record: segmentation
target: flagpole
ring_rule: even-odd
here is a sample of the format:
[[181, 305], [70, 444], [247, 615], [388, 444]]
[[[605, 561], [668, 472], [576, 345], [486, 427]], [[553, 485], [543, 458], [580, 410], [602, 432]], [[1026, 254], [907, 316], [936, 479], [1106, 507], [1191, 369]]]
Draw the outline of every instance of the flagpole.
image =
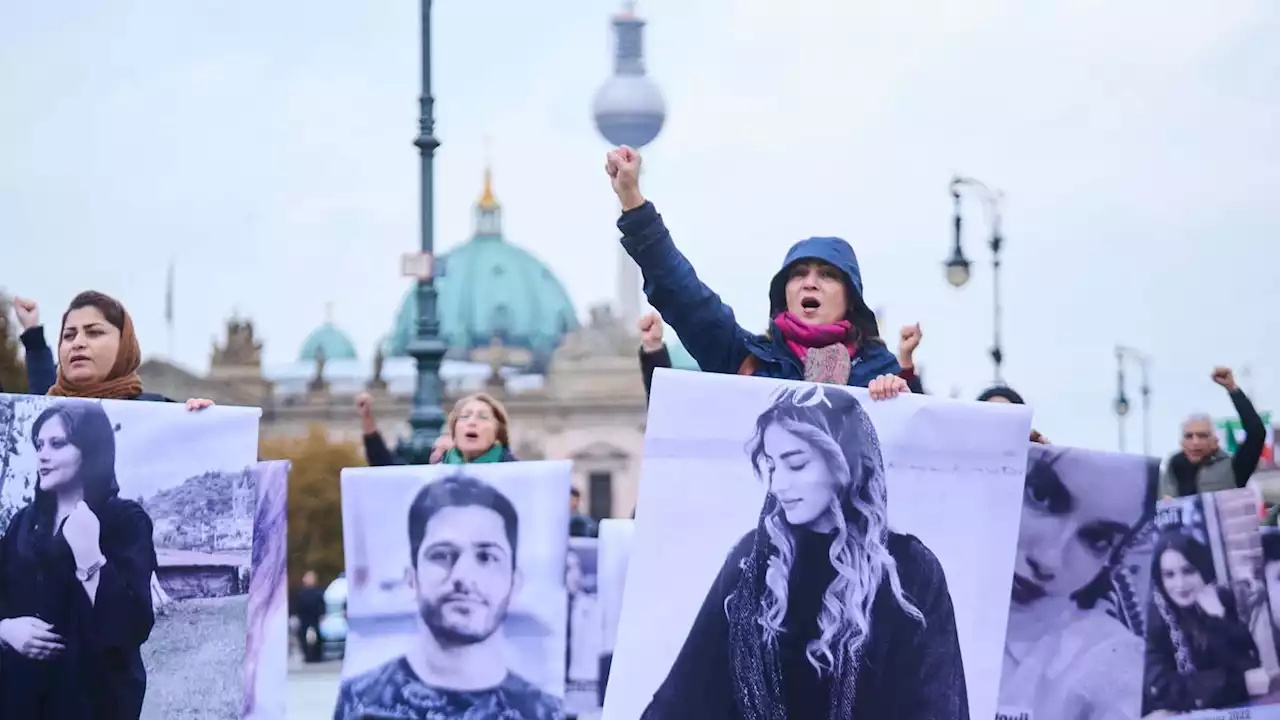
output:
[[171, 257], [167, 273], [165, 297], [165, 315], [167, 334], [167, 352], [170, 362], [175, 362], [174, 317], [174, 262]]

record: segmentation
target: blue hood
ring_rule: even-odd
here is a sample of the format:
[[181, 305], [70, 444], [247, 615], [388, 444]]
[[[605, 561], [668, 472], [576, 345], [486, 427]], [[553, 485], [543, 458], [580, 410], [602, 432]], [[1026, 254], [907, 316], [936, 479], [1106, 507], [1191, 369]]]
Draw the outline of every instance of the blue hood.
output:
[[861, 324], [868, 324], [879, 334], [875, 316], [863, 300], [863, 285], [857, 257], [849, 243], [839, 237], [812, 237], [796, 243], [790, 248], [780, 269], [770, 283], [770, 319], [786, 309], [785, 288], [789, 268], [798, 261], [817, 260], [827, 263], [841, 270], [844, 275], [849, 302], [849, 320], [857, 319]]

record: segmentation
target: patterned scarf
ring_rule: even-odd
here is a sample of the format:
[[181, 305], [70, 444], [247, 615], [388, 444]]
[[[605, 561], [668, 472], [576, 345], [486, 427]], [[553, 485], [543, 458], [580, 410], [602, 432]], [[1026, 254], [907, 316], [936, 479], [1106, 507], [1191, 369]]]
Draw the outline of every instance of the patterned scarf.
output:
[[785, 311], [774, 317], [774, 322], [787, 345], [804, 364], [804, 377], [805, 381], [847, 385], [852, 367], [852, 357], [857, 353], [857, 344], [848, 339], [852, 325], [847, 319], [833, 324], [815, 325], [807, 324], [789, 311]]
[[63, 363], [58, 364], [56, 382], [46, 393], [52, 396], [104, 399], [133, 399], [143, 392], [143, 384], [137, 372], [141, 363], [141, 353], [139, 344], [130, 315], [125, 311], [123, 326], [120, 330], [120, 339], [116, 358], [112, 368], [104, 379], [97, 382], [81, 384], [69, 380], [65, 374]]
[[[776, 501], [770, 496], [766, 500], [759, 520], [751, 554], [742, 561], [742, 573], [733, 592], [726, 601], [725, 608], [729, 623], [729, 637], [733, 679], [739, 711], [743, 720], [788, 720], [784, 698], [781, 667], [776, 645], [765, 641], [760, 623], [761, 599], [767, 590], [764, 582], [769, 560], [774, 551], [764, 525], [765, 518], [771, 513]], [[843, 648], [832, 648], [835, 659], [833, 675], [830, 681], [829, 716], [831, 720], [847, 720], [852, 717], [860, 656], [860, 652], [848, 657]], [[812, 667], [807, 666], [800, 671], [809, 671]]]
[[1169, 605], [1162, 592], [1153, 588], [1152, 593], [1155, 607], [1168, 627], [1171, 642], [1174, 648], [1175, 660], [1179, 675], [1184, 677], [1193, 675], [1197, 672], [1197, 668], [1191, 656], [1190, 649], [1180, 621], [1177, 615]]

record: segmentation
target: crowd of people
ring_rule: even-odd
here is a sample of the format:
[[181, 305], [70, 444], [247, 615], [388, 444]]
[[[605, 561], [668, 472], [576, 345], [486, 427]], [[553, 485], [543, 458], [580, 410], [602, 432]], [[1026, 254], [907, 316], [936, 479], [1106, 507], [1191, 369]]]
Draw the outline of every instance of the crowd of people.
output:
[[[840, 237], [811, 237], [791, 246], [768, 284], [769, 318], [763, 335], [745, 330], [727, 304], [701, 280], [677, 245], [655, 205], [642, 194], [639, 184], [641, 159], [633, 149], [622, 147], [608, 153], [605, 169], [623, 210], [617, 223], [623, 246], [644, 274], [646, 294], [655, 311], [639, 319], [639, 373], [647, 396], [655, 369], [673, 365], [664, 339], [664, 325], [672, 327], [702, 371], [865, 387], [873, 401], [889, 401], [904, 393], [926, 393], [914, 359], [925, 334], [917, 323], [899, 329], [896, 350], [890, 349], [865, 298], [860, 267], [853, 247]], [[143, 352], [128, 312], [118, 300], [93, 290], [73, 297], [60, 318], [54, 348], [49, 345], [37, 303], [19, 296], [13, 303], [23, 343], [29, 393], [69, 397], [171, 402], [169, 398], [146, 391], [138, 373]], [[1244, 433], [1233, 455], [1221, 447], [1211, 417], [1196, 413], [1182, 424], [1181, 449], [1165, 462], [1157, 488], [1159, 497], [1176, 497], [1245, 486], [1259, 464], [1268, 430], [1228, 367], [1213, 368], [1211, 378], [1229, 394]], [[429, 462], [456, 465], [518, 461], [511, 448], [512, 418], [501, 401], [487, 393], [473, 393], [455, 401]], [[85, 651], [74, 654], [84, 673], [113, 672], [126, 676], [138, 673], [141, 661], [136, 652], [111, 664], [92, 654], [89, 640], [52, 635], [47, 625], [24, 618], [0, 618], [0, 640], [20, 655], [43, 662], [74, 646]], [[367, 461], [372, 466], [404, 465], [376, 427], [372, 397], [362, 393], [356, 403]], [[324, 600], [311, 572], [302, 591], [303, 635], [317, 631]], [[580, 490], [573, 489], [570, 498], [570, 535], [595, 536], [597, 523], [581, 510]], [[1013, 388], [998, 386], [983, 390], [977, 401], [1026, 404]], [[22, 664], [0, 664], [0, 687], [15, 687]], [[195, 412], [213, 404], [208, 399], [186, 399], [187, 408]], [[1029, 440], [1047, 446], [1049, 439], [1033, 429]], [[103, 697], [102, 703], [127, 701]], [[307, 659], [319, 659], [313, 647]]]
[[[673, 366], [664, 339], [664, 324], [672, 326], [702, 371], [843, 384], [868, 388], [873, 399], [886, 400], [904, 392], [926, 393], [913, 361], [924, 335], [919, 323], [900, 328], [896, 352], [890, 351], [864, 295], [861, 271], [853, 247], [840, 237], [811, 237], [791, 246], [768, 286], [770, 318], [764, 335], [744, 330], [727, 304], [699, 278], [688, 259], [680, 252], [655, 205], [642, 195], [638, 179], [641, 156], [631, 148], [621, 147], [607, 154], [606, 170], [623, 210], [618, 223], [623, 245], [645, 275], [648, 300], [656, 311], [639, 319], [639, 367], [647, 397], [655, 369]], [[168, 398], [144, 391], [138, 371], [143, 353], [128, 312], [119, 301], [98, 291], [77, 294], [62, 315], [57, 337], [57, 358], [47, 341], [37, 303], [19, 296], [12, 303], [22, 334], [29, 394], [171, 402]], [[1174, 497], [1244, 486], [1257, 467], [1267, 435], [1263, 421], [1228, 367], [1216, 367], [1211, 378], [1226, 390], [1239, 416], [1244, 436], [1233, 456], [1221, 447], [1210, 416], [1193, 414], [1182, 425], [1181, 450], [1169, 458], [1160, 480], [1160, 497]], [[456, 401], [430, 457], [432, 463], [460, 464], [516, 461], [510, 442], [512, 420], [502, 402], [487, 393], [473, 393]], [[372, 466], [402, 464], [376, 427], [371, 396], [362, 393], [356, 400], [367, 461]], [[992, 386], [978, 395], [978, 401], [1025, 404], [1023, 397], [1009, 386]], [[571, 496], [574, 534], [592, 534], [595, 524], [579, 510], [580, 495]], [[208, 399], [187, 399], [188, 409], [196, 410], [213, 405]], [[1049, 444], [1048, 438], [1033, 430], [1030, 441]]]

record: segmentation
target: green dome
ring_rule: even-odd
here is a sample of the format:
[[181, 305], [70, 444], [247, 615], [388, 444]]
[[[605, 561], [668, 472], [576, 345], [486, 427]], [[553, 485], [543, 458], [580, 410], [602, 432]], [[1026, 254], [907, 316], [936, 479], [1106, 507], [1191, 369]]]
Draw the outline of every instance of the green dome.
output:
[[[580, 326], [571, 300], [558, 278], [537, 258], [525, 250], [504, 240], [501, 230], [501, 210], [492, 193], [489, 176], [486, 171], [484, 194], [476, 206], [476, 232], [469, 241], [435, 258], [435, 281], [440, 332], [454, 358], [467, 358], [472, 351], [489, 347], [496, 336], [505, 347], [526, 349], [533, 354], [535, 365], [545, 364], [566, 333]], [[416, 288], [410, 288], [402, 301], [386, 346], [387, 356], [403, 356], [414, 335], [417, 318]]]
[[347, 335], [330, 322], [326, 322], [311, 332], [303, 342], [299, 355], [299, 362], [313, 362], [322, 350], [325, 361], [343, 359], [353, 359], [357, 357], [354, 345]]

